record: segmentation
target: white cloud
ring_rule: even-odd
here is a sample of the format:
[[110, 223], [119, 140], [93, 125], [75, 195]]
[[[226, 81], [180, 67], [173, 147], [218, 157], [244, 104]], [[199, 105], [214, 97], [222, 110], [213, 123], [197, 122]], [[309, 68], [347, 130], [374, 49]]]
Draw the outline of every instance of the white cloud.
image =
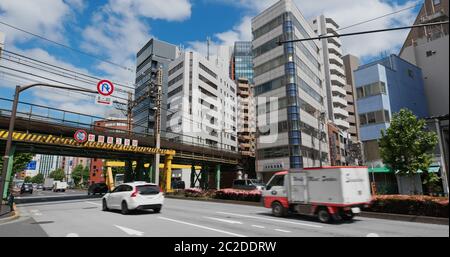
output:
[[[419, 0], [411, 0], [400, 5], [392, 2], [380, 0], [366, 0], [362, 1], [346, 0], [322, 0], [318, 1], [304, 0], [294, 0], [299, 9], [305, 17], [309, 20], [321, 14], [325, 15], [332, 18], [342, 27], [354, 24], [363, 21], [390, 13], [418, 4]], [[342, 38], [344, 51], [362, 57], [373, 57], [384, 51], [396, 51], [402, 44], [407, 35], [408, 31], [404, 31], [390, 32], [379, 34], [373, 34], [344, 38]], [[351, 32], [376, 29], [381, 29], [395, 26], [412, 25], [416, 16], [414, 9], [410, 9], [403, 12], [343, 31], [344, 32]], [[254, 16], [258, 14], [271, 5], [277, 2], [276, 0], [209, 0], [210, 2], [230, 4], [244, 8]], [[239, 25], [243, 34], [247, 34], [251, 33], [251, 25], [242, 21]], [[232, 38], [236, 29], [217, 34], [224, 35], [228, 38]]]
[[81, 12], [86, 8], [88, 3], [83, 0], [64, 0], [67, 4], [71, 6], [78, 11]]
[[[71, 10], [69, 6], [61, 0], [0, 0], [0, 19], [6, 23], [13, 25], [40, 35], [44, 35], [50, 39], [62, 42], [64, 39], [63, 35], [64, 31], [64, 21], [70, 17], [71, 17]], [[0, 28], [6, 35], [7, 46], [16, 42], [24, 42], [31, 39], [31, 36], [24, 33], [5, 26], [0, 25]]]

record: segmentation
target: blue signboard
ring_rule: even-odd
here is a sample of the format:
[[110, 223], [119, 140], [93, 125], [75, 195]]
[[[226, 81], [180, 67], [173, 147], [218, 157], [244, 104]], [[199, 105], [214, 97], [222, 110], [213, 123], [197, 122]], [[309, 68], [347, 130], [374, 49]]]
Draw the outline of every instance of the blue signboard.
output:
[[26, 170], [36, 170], [36, 161], [32, 161], [28, 163], [27, 166]]

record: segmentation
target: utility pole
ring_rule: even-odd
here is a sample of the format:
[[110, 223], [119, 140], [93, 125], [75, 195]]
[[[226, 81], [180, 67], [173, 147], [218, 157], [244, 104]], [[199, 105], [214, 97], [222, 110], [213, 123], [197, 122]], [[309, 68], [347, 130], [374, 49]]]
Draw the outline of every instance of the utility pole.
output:
[[[160, 140], [161, 124], [160, 126], [161, 120], [161, 108], [163, 76], [163, 72], [162, 67], [159, 67], [157, 73], [157, 77], [156, 88], [157, 86], [156, 95], [156, 106], [154, 107], [155, 113], [154, 138], [155, 136], [155, 147], [160, 150]], [[154, 176], [155, 176], [154, 183], [159, 185], [159, 174], [160, 154], [158, 153], [155, 154], [155, 159], [153, 164], [153, 168]]]
[[322, 121], [324, 120], [325, 116], [325, 112], [321, 112], [319, 113], [318, 122], [318, 130], [319, 136], [318, 134], [319, 146], [319, 157], [320, 167], [324, 166], [323, 165], [322, 156], [322, 149], [321, 144], [323, 139], [322, 136]]

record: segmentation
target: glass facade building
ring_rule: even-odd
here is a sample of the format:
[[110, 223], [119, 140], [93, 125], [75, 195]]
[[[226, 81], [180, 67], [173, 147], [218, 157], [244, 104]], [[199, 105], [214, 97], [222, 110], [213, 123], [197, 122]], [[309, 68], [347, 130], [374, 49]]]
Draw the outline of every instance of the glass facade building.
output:
[[254, 75], [253, 68], [252, 43], [253, 42], [247, 42], [244, 41], [240, 42], [236, 42], [234, 46], [233, 59], [233, 64], [231, 65], [232, 69], [231, 74], [231, 78], [236, 81], [240, 79], [247, 79], [251, 85], [253, 83], [253, 79]]

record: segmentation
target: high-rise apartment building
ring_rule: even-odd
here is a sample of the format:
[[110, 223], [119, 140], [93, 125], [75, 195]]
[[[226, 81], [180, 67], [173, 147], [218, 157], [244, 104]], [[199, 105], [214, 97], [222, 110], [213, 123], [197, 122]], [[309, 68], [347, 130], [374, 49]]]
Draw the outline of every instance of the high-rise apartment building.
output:
[[[348, 105], [347, 101], [346, 80], [344, 67], [344, 63], [342, 57], [342, 48], [341, 50], [342, 43], [339, 38], [329, 38], [321, 41], [323, 51], [322, 55], [324, 59], [323, 66], [325, 77], [324, 85], [326, 88], [327, 95], [328, 115], [329, 120], [333, 122], [338, 127], [343, 131], [347, 131], [350, 127], [348, 120], [349, 114], [347, 109]], [[313, 20], [311, 25], [316, 33], [319, 35], [323, 35], [332, 34], [337, 35], [337, 30], [339, 29], [339, 25], [331, 18], [326, 18], [323, 14]]]
[[252, 86], [247, 79], [237, 79], [238, 86], [237, 94], [238, 98], [237, 127], [238, 139], [239, 151], [242, 156], [255, 157], [255, 139], [256, 125], [255, 106]]
[[359, 124], [359, 118], [357, 114], [356, 95], [355, 79], [353, 72], [358, 69], [360, 64], [359, 59], [355, 56], [351, 55], [347, 55], [343, 57], [345, 73], [346, 81], [346, 86], [345, 86], [347, 97], [347, 106], [348, 116], [347, 120], [349, 123], [349, 127], [348, 132], [350, 135], [353, 142], [360, 142], [360, 137], [359, 132], [360, 129]]
[[[135, 91], [135, 99], [139, 99], [142, 96], [148, 93], [151, 87], [151, 83], [156, 81], [156, 73], [159, 68], [162, 68], [163, 72], [162, 99], [161, 103], [163, 107], [167, 106], [168, 70], [169, 63], [176, 59], [179, 54], [179, 49], [174, 45], [161, 41], [155, 39], [151, 39], [137, 54], [136, 82]], [[151, 97], [147, 97], [136, 106], [133, 110], [133, 131], [139, 133], [153, 133], [153, 130], [155, 122], [155, 110], [153, 109], [155, 106], [155, 99]], [[161, 108], [161, 128], [166, 128], [166, 121], [167, 113], [166, 108]], [[164, 129], [161, 130], [161, 135], [165, 135]]]
[[242, 41], [238, 41], [240, 42], [235, 42], [231, 66], [231, 78], [236, 81], [240, 79], [247, 79], [251, 85], [253, 82], [253, 63], [252, 46], [252, 42]]
[[[431, 116], [438, 116], [445, 115], [449, 113], [449, 25], [447, 24], [412, 29], [409, 34], [400, 52], [399, 56], [422, 69], [425, 83], [425, 95], [428, 102], [428, 108]], [[415, 25], [419, 24], [449, 20], [449, 0], [425, 0], [425, 1], [414, 23]]]
[[313, 37], [316, 35], [310, 25], [305, 19], [292, 0], [281, 0], [258, 15], [252, 21], [255, 93], [257, 108], [257, 138], [256, 169], [259, 177], [266, 181], [270, 178], [273, 172], [284, 170], [315, 166], [328, 163], [328, 153], [327, 134], [320, 118], [326, 115], [326, 86], [324, 82], [323, 67], [323, 59], [320, 46], [317, 41], [309, 41], [301, 43], [285, 43], [280, 46], [279, 41]]
[[166, 131], [168, 131], [167, 136], [179, 140], [188, 144], [201, 144], [233, 151], [237, 151], [237, 108], [236, 85], [234, 81], [229, 78], [228, 72], [218, 67], [215, 61], [208, 60], [196, 52], [185, 52], [168, 66], [168, 98], [167, 109], [170, 110], [167, 117], [167, 122]]

